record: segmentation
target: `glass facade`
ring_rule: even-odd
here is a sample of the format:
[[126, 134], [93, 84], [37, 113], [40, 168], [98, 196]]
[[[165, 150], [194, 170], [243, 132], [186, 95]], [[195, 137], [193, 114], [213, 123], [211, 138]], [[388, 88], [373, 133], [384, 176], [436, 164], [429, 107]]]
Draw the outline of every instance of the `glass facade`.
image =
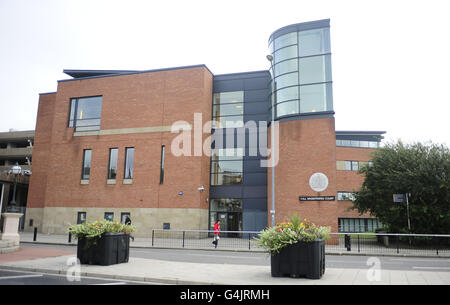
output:
[[221, 185], [241, 184], [243, 180], [243, 150], [238, 148], [232, 148], [230, 149], [215, 149], [212, 151], [211, 162], [211, 186]]
[[243, 103], [244, 101], [244, 91], [234, 91], [232, 92], [226, 92], [214, 93], [213, 98], [213, 128], [236, 128], [243, 127], [243, 123], [244, 107]]
[[287, 115], [304, 114], [309, 114], [317, 112], [322, 112], [333, 111], [332, 90], [331, 61], [329, 27], [310, 30], [296, 31], [282, 35], [270, 41], [269, 46], [270, 52], [273, 58], [271, 70], [272, 78], [271, 86], [272, 90], [271, 95], [272, 108], [275, 109], [275, 118]]

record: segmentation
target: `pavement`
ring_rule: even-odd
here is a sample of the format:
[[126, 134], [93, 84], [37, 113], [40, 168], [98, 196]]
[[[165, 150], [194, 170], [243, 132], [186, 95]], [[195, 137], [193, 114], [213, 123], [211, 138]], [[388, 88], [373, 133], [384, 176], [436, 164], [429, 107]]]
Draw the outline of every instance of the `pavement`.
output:
[[213, 264], [169, 261], [131, 257], [128, 263], [107, 266], [81, 265], [75, 267], [71, 264], [76, 256], [75, 252], [50, 249], [36, 248], [21, 248], [17, 253], [0, 254], [0, 270], [10, 270], [42, 273], [46, 274], [75, 275], [78, 271], [80, 276], [85, 277], [105, 278], [117, 280], [147, 282], [161, 284], [194, 285], [325, 285], [450, 285], [450, 272], [442, 272], [399, 270], [376, 270], [376, 263], [367, 269], [327, 268], [321, 280], [312, 280], [304, 278], [271, 278], [270, 266], [241, 265], [227, 264]]

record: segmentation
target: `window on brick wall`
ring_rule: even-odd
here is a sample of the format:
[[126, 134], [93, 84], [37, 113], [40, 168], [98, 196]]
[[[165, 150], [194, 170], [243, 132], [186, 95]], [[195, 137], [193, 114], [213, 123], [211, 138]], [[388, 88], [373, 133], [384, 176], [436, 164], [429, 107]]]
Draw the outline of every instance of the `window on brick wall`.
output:
[[371, 161], [336, 161], [336, 166], [337, 170], [357, 171], [362, 167], [365, 166], [369, 166], [369, 167], [373, 166], [373, 162]]
[[132, 147], [127, 147], [125, 150], [125, 166], [124, 179], [131, 179], [133, 178], [134, 166], [134, 155], [135, 149]]
[[356, 233], [361, 232], [375, 232], [375, 229], [379, 228], [384, 226], [381, 222], [374, 218], [340, 218], [338, 219], [339, 227], [339, 232], [347, 232], [352, 233], [352, 232]]
[[110, 149], [109, 160], [108, 175], [108, 179], [116, 179], [117, 171], [118, 152], [118, 148], [112, 148]]
[[94, 131], [100, 129], [100, 125], [102, 102], [102, 96], [97, 96], [93, 97], [89, 97], [73, 98], [70, 101], [70, 107], [68, 127], [71, 127], [75, 128], [75, 131]]
[[83, 152], [83, 156], [82, 175], [82, 180], [89, 180], [90, 178], [91, 160], [92, 154], [92, 150], [90, 149], [85, 149]]
[[351, 201], [355, 200], [355, 198], [352, 192], [339, 191], [338, 194], [338, 201]]

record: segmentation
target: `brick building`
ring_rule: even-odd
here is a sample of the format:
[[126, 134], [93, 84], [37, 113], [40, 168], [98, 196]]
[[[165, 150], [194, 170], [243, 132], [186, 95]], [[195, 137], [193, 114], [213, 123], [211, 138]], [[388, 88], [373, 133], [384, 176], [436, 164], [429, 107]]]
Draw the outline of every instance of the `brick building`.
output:
[[378, 147], [384, 132], [356, 131], [335, 131], [332, 95], [331, 54], [329, 39], [329, 19], [287, 26], [274, 32], [269, 40], [271, 66], [269, 70], [221, 75], [215, 75], [203, 65], [144, 71], [118, 71], [64, 70], [72, 78], [58, 81], [57, 92], [40, 94], [36, 127], [32, 171], [26, 216], [44, 233], [65, 233], [68, 224], [105, 218], [119, 220], [129, 215], [141, 235], [148, 234], [152, 228], [195, 229], [209, 229], [216, 218], [222, 220], [222, 230], [259, 230], [271, 224], [272, 200], [272, 170], [268, 166], [272, 116], [278, 128], [278, 163], [274, 168], [275, 221], [280, 222], [295, 212], [319, 224], [332, 226], [333, 231], [344, 230], [363, 231], [372, 230], [378, 223], [372, 217], [347, 210], [351, 205], [351, 192], [358, 189], [364, 179], [355, 172], [358, 167], [370, 161], [370, 153]]

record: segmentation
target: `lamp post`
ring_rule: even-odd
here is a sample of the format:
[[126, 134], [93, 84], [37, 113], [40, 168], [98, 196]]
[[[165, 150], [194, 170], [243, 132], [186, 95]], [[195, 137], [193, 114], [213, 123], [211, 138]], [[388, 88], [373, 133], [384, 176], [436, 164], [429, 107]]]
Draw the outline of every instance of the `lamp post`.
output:
[[22, 172], [22, 170], [20, 166], [19, 166], [17, 162], [16, 165], [13, 166], [10, 171], [14, 176], [14, 183], [13, 196], [12, 200], [11, 200], [8, 208], [8, 212], [15, 213], [19, 212], [19, 210], [16, 205], [16, 194], [17, 180], [18, 174], [19, 176]]
[[[274, 112], [275, 110], [275, 106], [274, 97], [272, 97], [272, 101], [271, 122], [271, 212], [270, 210], [271, 216], [271, 223], [272, 227], [275, 226], [275, 173], [274, 142], [274, 128], [275, 116]], [[273, 62], [273, 56], [271, 55], [267, 55], [266, 57], [270, 63], [272, 71], [272, 77], [274, 77]], [[274, 90], [272, 90], [272, 95], [274, 94]], [[274, 81], [273, 78], [272, 81]]]

